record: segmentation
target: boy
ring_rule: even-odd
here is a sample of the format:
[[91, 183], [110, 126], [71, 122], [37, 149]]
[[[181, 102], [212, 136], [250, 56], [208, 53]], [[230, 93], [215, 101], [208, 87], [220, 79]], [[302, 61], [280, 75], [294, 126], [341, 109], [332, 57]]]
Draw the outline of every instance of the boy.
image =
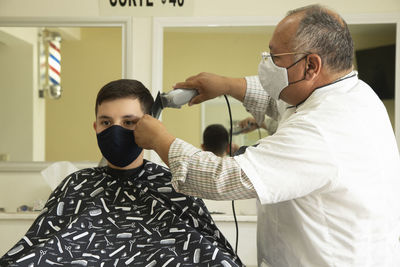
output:
[[110, 82], [99, 91], [96, 101], [96, 119], [94, 125], [100, 150], [107, 161], [107, 166], [80, 170], [68, 176], [52, 193], [44, 208], [27, 233], [14, 247], [0, 259], [0, 265], [19, 266], [53, 265], [96, 266], [179, 266], [202, 265], [243, 266], [223, 235], [219, 232], [202, 200], [177, 193], [171, 186], [171, 176], [168, 169], [143, 159], [143, 149], [136, 145], [133, 132], [137, 121], [152, 108], [153, 99], [149, 91], [138, 81], [125, 79]]
[[207, 151], [209, 151], [220, 157], [224, 157], [227, 154], [229, 154], [229, 136], [228, 132], [224, 126], [220, 124], [212, 124], [207, 126], [203, 133], [203, 143], [201, 146], [202, 150]]

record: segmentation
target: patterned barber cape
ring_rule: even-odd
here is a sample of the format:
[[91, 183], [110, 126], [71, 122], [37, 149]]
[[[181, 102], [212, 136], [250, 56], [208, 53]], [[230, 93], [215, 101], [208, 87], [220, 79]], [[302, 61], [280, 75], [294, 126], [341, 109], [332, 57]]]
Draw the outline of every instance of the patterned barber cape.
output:
[[45, 207], [22, 239], [0, 259], [0, 266], [167, 266], [243, 266], [241, 262], [226, 239], [217, 228], [202, 200], [177, 193], [171, 186], [171, 175], [167, 168], [145, 161], [141, 167], [126, 171], [117, 170], [106, 167], [91, 168], [78, 171], [66, 177], [50, 196]]

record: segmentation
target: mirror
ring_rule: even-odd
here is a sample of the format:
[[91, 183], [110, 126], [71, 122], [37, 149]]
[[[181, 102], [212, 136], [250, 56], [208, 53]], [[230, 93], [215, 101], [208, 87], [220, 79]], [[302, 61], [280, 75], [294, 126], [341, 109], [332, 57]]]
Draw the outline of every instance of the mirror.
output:
[[[164, 27], [163, 82], [163, 88], [169, 88], [178, 81], [182, 81], [192, 75], [205, 71], [235, 77], [242, 77], [246, 75], [256, 75], [261, 52], [266, 51], [275, 26], [231, 27], [174, 27]], [[394, 129], [395, 110], [394, 99], [395, 64], [396, 24], [353, 24], [349, 26], [355, 45], [355, 51], [354, 68], [359, 71], [360, 78], [372, 83], [371, 87], [376, 89], [387, 109]], [[185, 107], [181, 110], [167, 109], [163, 111], [163, 121], [169, 130], [176, 136], [198, 147], [202, 142], [202, 133], [208, 125], [216, 123], [222, 124], [229, 130], [229, 116], [225, 99], [221, 97], [193, 107]], [[239, 145], [252, 145], [261, 137], [269, 134], [264, 130], [247, 134], [234, 136], [232, 141]], [[238, 121], [250, 116], [239, 101], [230, 98], [233, 120]], [[381, 53], [385, 63], [378, 67], [376, 66], [379, 53]], [[382, 81], [378, 84], [373, 81], [374, 76], [379, 76]], [[388, 91], [384, 95], [379, 91]], [[380, 49], [376, 53], [374, 49]], [[361, 62], [362, 66], [357, 66]]]
[[[21, 22], [17, 20], [9, 22], [0, 21], [0, 120], [4, 124], [0, 133], [0, 161], [13, 161], [22, 162], [39, 161], [100, 161], [101, 155], [97, 146], [95, 134], [93, 128], [95, 101], [98, 90], [109, 81], [125, 77], [130, 64], [126, 58], [129, 37], [127, 29], [131, 22], [124, 18], [119, 21], [95, 20], [53, 22], [49, 20], [31, 23]], [[58, 34], [62, 37], [61, 46], [61, 81], [62, 95], [60, 99], [49, 98], [46, 92], [44, 98], [40, 96], [39, 73], [40, 64], [39, 59], [39, 34], [44, 29]]]

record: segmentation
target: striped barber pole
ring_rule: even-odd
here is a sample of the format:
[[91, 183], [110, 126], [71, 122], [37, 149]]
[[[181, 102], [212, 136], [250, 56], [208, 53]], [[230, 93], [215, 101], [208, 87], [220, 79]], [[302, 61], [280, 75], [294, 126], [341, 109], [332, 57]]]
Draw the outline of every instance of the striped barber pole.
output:
[[[39, 65], [40, 63], [39, 72], [39, 83], [40, 89], [42, 94], [41, 97], [44, 97], [43, 93], [44, 89], [46, 86], [47, 65], [47, 62], [46, 51], [44, 43], [42, 39], [39, 40], [41, 40], [39, 43]], [[42, 37], [41, 34], [40, 37]]]
[[51, 40], [53, 41], [49, 41], [49, 54], [48, 58], [49, 72], [49, 80], [50, 86], [51, 86], [55, 87], [60, 86], [61, 80], [60, 75], [61, 69], [60, 60], [61, 62], [60, 45], [60, 41], [59, 41]]
[[60, 51], [62, 38], [58, 32], [52, 32], [45, 29], [39, 32], [39, 65], [40, 63], [39, 72], [39, 97], [43, 98], [47, 96], [53, 99], [60, 99], [62, 91], [61, 84], [61, 79], [60, 75], [61, 71], [61, 55]]

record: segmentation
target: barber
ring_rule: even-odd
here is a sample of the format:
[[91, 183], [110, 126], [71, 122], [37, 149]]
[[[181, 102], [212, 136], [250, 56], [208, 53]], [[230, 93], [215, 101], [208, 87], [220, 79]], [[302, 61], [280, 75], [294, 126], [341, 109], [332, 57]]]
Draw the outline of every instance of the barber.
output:
[[170, 167], [173, 177], [172, 183], [176, 190], [189, 195], [218, 200], [229, 200], [257, 198], [258, 225], [257, 238], [259, 266], [400, 266], [399, 228], [400, 224], [400, 164], [399, 153], [394, 135], [385, 107], [370, 87], [359, 79], [356, 72], [352, 70], [353, 54], [353, 42], [346, 23], [337, 13], [317, 5], [313, 5], [292, 11], [277, 25], [269, 45], [269, 53], [264, 53], [259, 68], [258, 77], [230, 78], [208, 73], [202, 73], [177, 84], [175, 88], [196, 88], [200, 94], [189, 104], [197, 104], [224, 94], [240, 100], [261, 126], [265, 114], [277, 120], [279, 125], [275, 134], [259, 140], [257, 147], [248, 147], [244, 154], [230, 158], [220, 158], [199, 149], [171, 135], [160, 121], [145, 115], [136, 125], [135, 138], [140, 147], [155, 150], [164, 162]]

